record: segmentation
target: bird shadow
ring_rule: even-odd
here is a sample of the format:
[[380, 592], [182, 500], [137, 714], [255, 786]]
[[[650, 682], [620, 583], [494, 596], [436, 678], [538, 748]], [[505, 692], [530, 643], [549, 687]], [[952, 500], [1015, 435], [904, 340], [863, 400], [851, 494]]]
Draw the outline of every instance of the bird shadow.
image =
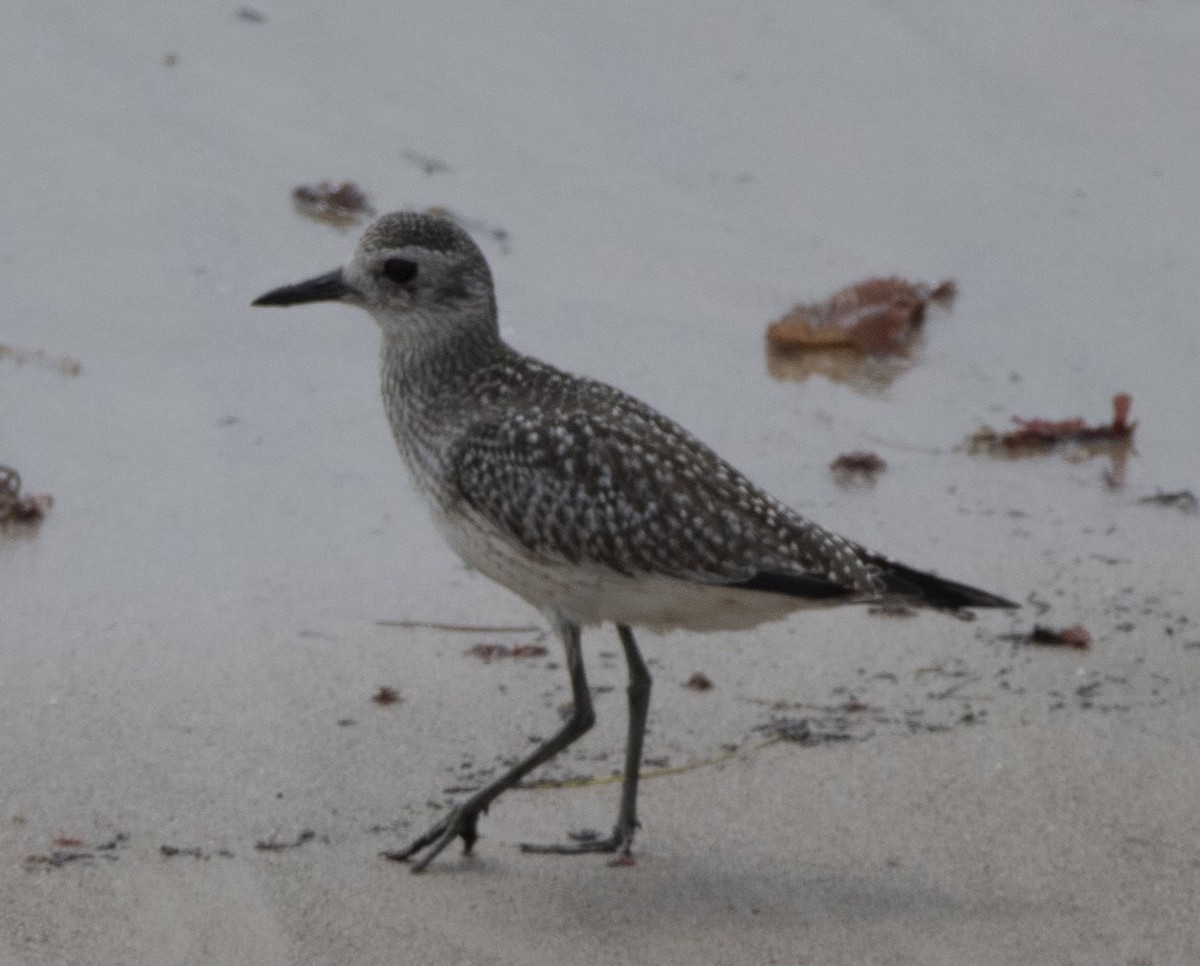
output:
[[[760, 855], [730, 859], [703, 853], [680, 858], [641, 855], [632, 866], [604, 867], [602, 859], [577, 857], [536, 859], [468, 858], [471, 872], [494, 884], [497, 878], [511, 880], [518, 861], [540, 866], [519, 886], [524, 902], [570, 931], [604, 936], [618, 930], [629, 936], [675, 928], [694, 938], [752, 925], [789, 931], [819, 922], [853, 930], [854, 926], [936, 924], [940, 922], [1016, 920], [1037, 910], [1019, 898], [950, 890], [931, 883], [924, 871], [889, 865], [860, 869], [799, 865], [789, 860], [772, 863]], [[582, 876], [577, 863], [594, 863]]]

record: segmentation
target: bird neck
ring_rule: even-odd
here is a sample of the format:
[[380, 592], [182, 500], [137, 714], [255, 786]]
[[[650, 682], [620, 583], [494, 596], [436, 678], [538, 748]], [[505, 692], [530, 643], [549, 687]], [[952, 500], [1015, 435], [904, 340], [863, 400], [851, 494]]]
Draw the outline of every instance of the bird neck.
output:
[[418, 488], [436, 503], [444, 494], [443, 477], [447, 469], [446, 450], [452, 445], [460, 428], [477, 413], [479, 406], [475, 384], [484, 370], [513, 358], [518, 354], [501, 340], [493, 325], [490, 332], [449, 327], [434, 335], [426, 333], [419, 339], [398, 337], [385, 331], [382, 350], [382, 395], [394, 438]]
[[385, 329], [382, 350], [383, 390], [391, 411], [394, 406], [424, 410], [445, 404], [461, 406], [470, 389], [473, 377], [481, 370], [517, 355], [502, 339], [493, 320], [490, 325], [445, 325], [436, 331], [426, 329], [415, 339], [411, 333], [394, 333]]

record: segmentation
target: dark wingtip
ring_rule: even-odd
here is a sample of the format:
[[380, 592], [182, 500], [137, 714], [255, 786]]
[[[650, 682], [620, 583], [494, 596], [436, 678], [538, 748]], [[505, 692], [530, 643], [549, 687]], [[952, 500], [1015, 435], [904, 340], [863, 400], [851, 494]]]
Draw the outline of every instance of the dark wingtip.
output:
[[[870, 561], [880, 568], [880, 575], [885, 583], [885, 596], [902, 597], [913, 603], [939, 610], [957, 612], [977, 608], [1016, 608], [1020, 605], [1004, 598], [965, 584], [952, 581], [880, 558]], [[778, 594], [816, 601], [835, 601], [848, 598], [862, 599], [851, 589], [814, 574], [789, 574], [765, 572], [727, 586]]]
[[774, 572], [761, 572], [748, 579], [727, 584], [725, 586], [777, 594], [811, 600], [835, 600], [848, 597], [854, 594], [852, 590], [832, 582], [824, 577], [808, 573], [790, 574]]
[[1011, 609], [1019, 607], [1018, 603], [972, 586], [953, 581], [891, 561], [879, 560], [873, 562], [880, 566], [882, 578], [889, 593], [903, 595], [932, 608], [952, 611], [980, 608], [998, 608]]

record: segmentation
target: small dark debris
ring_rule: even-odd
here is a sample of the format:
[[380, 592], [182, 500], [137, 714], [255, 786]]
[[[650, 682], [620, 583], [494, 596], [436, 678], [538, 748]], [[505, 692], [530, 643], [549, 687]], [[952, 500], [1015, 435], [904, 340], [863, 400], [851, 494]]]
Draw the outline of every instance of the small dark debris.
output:
[[940, 691], [935, 691], [928, 692], [927, 697], [933, 700], [944, 700], [955, 695], [959, 691], [963, 688], [971, 684], [977, 683], [981, 679], [977, 676], [973, 676], [967, 677], [965, 676], [955, 684], [948, 687]]
[[444, 174], [454, 173], [451, 165], [440, 159], [413, 151], [406, 150], [401, 153], [401, 157], [418, 167], [425, 175]]
[[548, 652], [546, 647], [537, 644], [507, 645], [496, 643], [479, 643], [468, 649], [465, 654], [482, 660], [486, 663], [490, 663], [493, 659], [544, 657]]
[[915, 720], [910, 717], [906, 717], [903, 723], [907, 728], [910, 733], [942, 733], [950, 731], [952, 727], [948, 724]]
[[162, 59], [162, 65], [169, 68], [177, 66], [179, 62], [179, 55], [174, 52], [167, 52]]
[[260, 11], [254, 8], [247, 6], [242, 6], [236, 13], [237, 18], [245, 22], [257, 24], [263, 24], [266, 20], [266, 16]]
[[1140, 505], [1151, 505], [1175, 507], [1182, 512], [1190, 514], [1200, 512], [1200, 502], [1191, 490], [1181, 490], [1172, 492], [1157, 491], [1154, 495], [1141, 498], [1136, 502]]
[[402, 700], [397, 690], [388, 686], [380, 686], [373, 695], [371, 700], [375, 703], [381, 706], [386, 706], [398, 703]]
[[887, 467], [886, 461], [876, 453], [865, 451], [854, 451], [841, 454], [830, 463], [830, 468], [837, 482], [844, 484], [856, 482], [874, 482], [875, 477]]
[[21, 495], [21, 479], [19, 473], [13, 468], [0, 465], [0, 525], [12, 523], [21, 524], [39, 524], [53, 505], [53, 497], [47, 494], [33, 494]]
[[711, 679], [702, 672], [694, 672], [683, 685], [686, 689], [702, 692], [712, 690], [715, 686]]
[[95, 860], [94, 852], [86, 851], [55, 850], [49, 853], [28, 855], [25, 859], [24, 864], [27, 869], [40, 868], [59, 868], [71, 862]]
[[199, 859], [208, 859], [208, 854], [198, 847], [180, 847], [164, 844], [160, 846], [160, 853], [165, 857], [177, 857], [181, 856]]
[[325, 223], [342, 230], [352, 227], [375, 213], [366, 195], [354, 182], [348, 181], [338, 183], [323, 181], [315, 185], [301, 185], [293, 189], [292, 196], [295, 208], [302, 215]]
[[1036, 592], [1030, 592], [1025, 601], [1034, 608], [1038, 616], [1040, 616], [1048, 612], [1052, 606], [1049, 601], [1037, 596]]
[[1045, 646], [1057, 646], [1078, 649], [1087, 649], [1094, 643], [1091, 635], [1080, 623], [1060, 630], [1056, 630], [1042, 625], [1035, 625], [1027, 639], [1028, 643]]
[[917, 612], [915, 608], [908, 605], [896, 603], [885, 603], [881, 604], [873, 605], [868, 608], [868, 615], [895, 618], [904, 618], [916, 616]]
[[65, 375], [73, 377], [79, 376], [82, 370], [82, 365], [80, 361], [70, 356], [52, 356], [42, 349], [30, 350], [23, 349], [7, 344], [0, 344], [0, 359], [10, 358], [18, 365], [30, 363], [46, 368], [56, 370]]
[[757, 729], [784, 740], [806, 746], [815, 746], [832, 743], [854, 740], [854, 736], [850, 732], [848, 727], [836, 723], [830, 728], [820, 729], [814, 726], [808, 717], [802, 718], [777, 718]]
[[340, 727], [347, 727], [355, 725], [357, 723], [356, 719], [346, 717], [337, 719], [336, 724]]
[[315, 839], [315, 832], [308, 829], [302, 829], [293, 841], [279, 841], [274, 834], [268, 840], [260, 840], [255, 843], [255, 849], [261, 851], [281, 851], [300, 847]]
[[797, 305], [767, 327], [767, 342], [774, 349], [819, 350], [849, 348], [865, 353], [896, 353], [905, 351], [923, 321], [927, 305], [930, 301], [949, 302], [956, 293], [955, 282], [946, 281], [932, 288], [897, 278], [874, 277], [840, 289], [825, 302]]
[[114, 861], [119, 857], [115, 853], [129, 841], [128, 833], [119, 832], [106, 842], [89, 847], [81, 837], [61, 836], [54, 839], [52, 843], [59, 847], [48, 853], [34, 854], [25, 857], [24, 864], [27, 869], [46, 868], [60, 868], [68, 863], [79, 862], [90, 862], [98, 858]]
[[376, 823], [368, 826], [367, 831], [372, 834], [404, 834], [411, 826], [411, 820], [404, 818], [397, 818], [391, 822], [385, 823]]
[[928, 675], [953, 679], [962, 679], [968, 677], [970, 673], [965, 666], [959, 666], [963, 662], [952, 662], [955, 666], [947, 667], [943, 664], [929, 666], [918, 668], [915, 672], [915, 677], [919, 680]]

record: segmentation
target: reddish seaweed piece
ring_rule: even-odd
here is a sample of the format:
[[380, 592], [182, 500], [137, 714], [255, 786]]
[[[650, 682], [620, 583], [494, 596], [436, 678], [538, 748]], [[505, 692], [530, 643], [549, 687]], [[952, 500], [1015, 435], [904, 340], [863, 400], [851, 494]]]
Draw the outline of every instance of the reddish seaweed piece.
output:
[[340, 229], [348, 229], [375, 213], [365, 193], [352, 181], [340, 182], [322, 181], [315, 185], [299, 185], [292, 190], [293, 203], [298, 212], [315, 220], [321, 221]]
[[903, 352], [922, 323], [929, 301], [949, 302], [956, 293], [956, 284], [951, 279], [932, 287], [895, 277], [873, 277], [850, 285], [836, 292], [826, 302], [797, 305], [767, 327], [767, 340], [772, 347], [780, 349], [823, 349], [848, 347], [864, 353], [890, 353]]
[[1019, 428], [1002, 436], [1003, 445], [1012, 448], [1021, 448], [1058, 445], [1069, 442], [1078, 443], [1120, 441], [1131, 439], [1136, 424], [1128, 420], [1133, 398], [1127, 393], [1119, 393], [1112, 396], [1113, 421], [1108, 425], [1087, 426], [1082, 418], [1055, 421], [1012, 417]]
[[970, 451], [1001, 452], [1008, 455], [1018, 455], [1057, 448], [1066, 445], [1098, 446], [1125, 445], [1131, 443], [1137, 423], [1129, 419], [1132, 403], [1132, 395], [1122, 392], [1112, 396], [1113, 417], [1112, 423], [1090, 426], [1081, 417], [1059, 420], [1012, 417], [1017, 429], [1001, 434], [985, 426], [969, 439]]

